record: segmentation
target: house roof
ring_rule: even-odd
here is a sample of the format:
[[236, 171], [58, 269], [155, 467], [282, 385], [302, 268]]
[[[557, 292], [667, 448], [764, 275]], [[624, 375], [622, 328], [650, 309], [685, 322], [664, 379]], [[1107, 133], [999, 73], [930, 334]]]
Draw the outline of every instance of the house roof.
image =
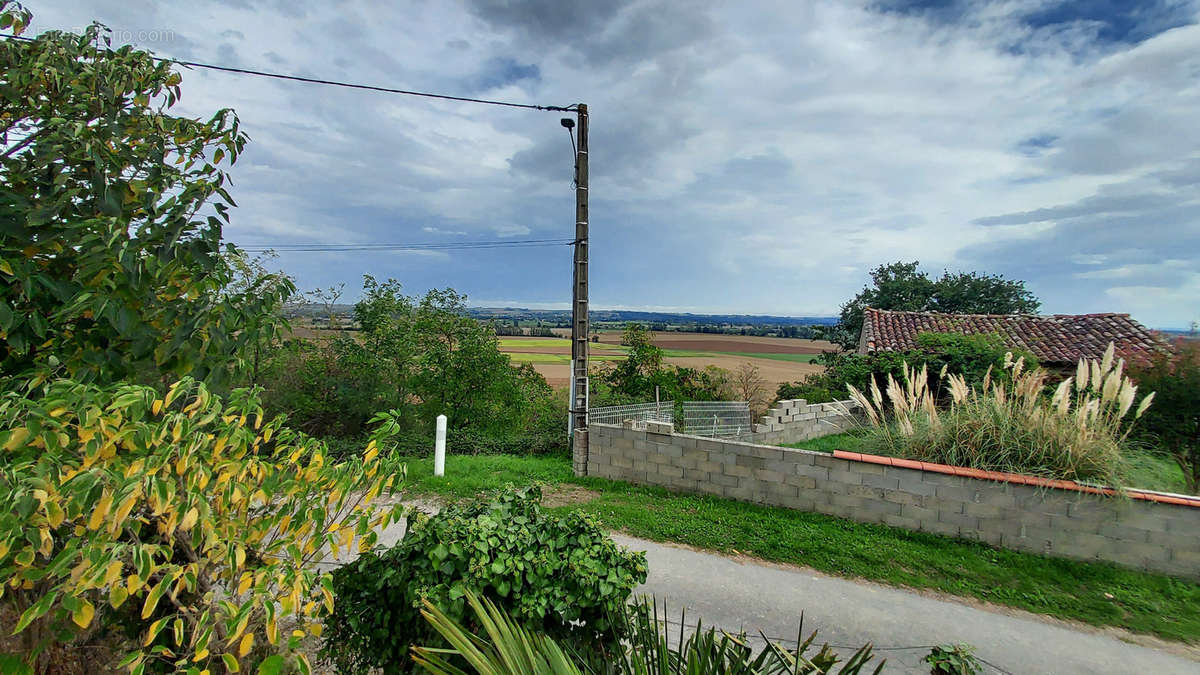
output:
[[1114, 343], [1117, 355], [1129, 361], [1139, 358], [1146, 358], [1167, 347], [1167, 343], [1159, 336], [1125, 314], [1109, 313], [1077, 315], [993, 315], [892, 311], [866, 308], [858, 352], [918, 350], [917, 336], [922, 333], [997, 334], [1007, 347], [1023, 349], [1033, 354], [1042, 363], [1073, 364], [1081, 358], [1100, 358], [1110, 342]]

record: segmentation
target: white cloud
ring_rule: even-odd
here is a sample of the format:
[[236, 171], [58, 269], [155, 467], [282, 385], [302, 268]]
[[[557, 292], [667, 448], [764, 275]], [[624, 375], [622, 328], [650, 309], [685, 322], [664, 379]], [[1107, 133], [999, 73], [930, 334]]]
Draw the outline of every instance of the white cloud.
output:
[[[98, 17], [117, 26], [171, 29], [175, 40], [148, 45], [167, 55], [203, 60], [235, 57], [241, 65], [391, 86], [548, 104], [589, 103], [591, 114], [592, 295], [612, 305], [684, 307], [808, 314], [831, 311], [861, 287], [870, 268], [899, 258], [919, 259], [933, 272], [945, 267], [1000, 272], [1028, 280], [1050, 311], [1130, 311], [1148, 321], [1184, 325], [1200, 312], [1177, 292], [1130, 293], [1119, 289], [1189, 287], [1181, 269], [1156, 265], [1167, 257], [1200, 266], [1200, 146], [1199, 25], [1162, 31], [1137, 44], [1102, 42], [1093, 23], [1037, 27], [1020, 20], [1042, 0], [972, 3], [961, 20], [877, 10], [878, 2], [698, 2], [683, 6], [665, 0], [505, 3], [494, 2], [308, 5], [256, 3], [138, 5], [74, 0], [39, 11], [34, 27], [73, 26]], [[574, 219], [569, 138], [551, 113], [442, 102], [190, 71], [185, 77], [183, 110], [200, 116], [226, 104], [236, 108], [253, 140], [234, 173], [239, 208], [230, 233], [245, 241], [403, 241], [413, 232], [478, 237], [571, 237]], [[476, 297], [517, 297], [529, 304], [562, 302], [571, 277], [568, 251], [495, 249], [486, 260], [456, 255], [453, 267], [411, 257], [396, 271], [393, 257], [369, 258], [349, 267], [295, 258], [302, 285], [355, 280], [364, 271], [403, 278], [410, 286], [456, 286]], [[536, 66], [538, 76], [475, 88], [499, 63]], [[232, 27], [245, 36], [221, 38]]]

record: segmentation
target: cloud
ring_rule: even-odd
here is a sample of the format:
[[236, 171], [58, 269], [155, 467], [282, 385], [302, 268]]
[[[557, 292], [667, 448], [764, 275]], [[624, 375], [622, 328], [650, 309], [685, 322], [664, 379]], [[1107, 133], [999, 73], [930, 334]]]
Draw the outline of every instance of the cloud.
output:
[[422, 231], [426, 233], [438, 235], [466, 236], [468, 232], [462, 231], [457, 231], [445, 230], [434, 227], [426, 226], [422, 227]]
[[[1200, 315], [1196, 302], [1175, 289], [1193, 289], [1200, 259], [1200, 94], [1200, 28], [1196, 2], [904, 1], [676, 3], [665, 0], [565, 0], [307, 4], [245, 0], [194, 6], [65, 0], [36, 14], [34, 29], [85, 24], [90, 19], [173, 30], [177, 41], [148, 46], [166, 55], [411, 89], [542, 104], [588, 103], [591, 113], [592, 300], [604, 306], [655, 306], [803, 315], [833, 312], [865, 283], [871, 267], [897, 259], [919, 259], [931, 270], [975, 269], [1027, 280], [1051, 312], [1128, 311], [1151, 325], [1185, 325]], [[431, 236], [570, 238], [574, 233], [571, 145], [556, 113], [471, 105], [187, 70], [179, 112], [206, 117], [219, 107], [234, 106], [252, 140], [233, 172], [238, 207], [227, 236], [242, 243], [425, 240]], [[566, 301], [572, 279], [569, 247], [455, 252], [451, 260], [365, 253], [336, 259], [301, 253], [280, 258], [305, 288], [344, 280], [352, 288], [362, 272], [399, 277], [413, 290], [452, 285], [474, 297], [552, 304]]]

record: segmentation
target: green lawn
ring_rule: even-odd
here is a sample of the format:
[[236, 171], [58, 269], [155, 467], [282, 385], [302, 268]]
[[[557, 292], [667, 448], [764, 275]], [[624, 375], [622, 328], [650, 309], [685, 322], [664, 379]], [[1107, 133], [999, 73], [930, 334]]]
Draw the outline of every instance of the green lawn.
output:
[[1147, 452], [1132, 452], [1126, 458], [1126, 472], [1125, 481], [1126, 486], [1159, 491], [1185, 494], [1189, 492], [1182, 469], [1174, 460], [1164, 456]]
[[[556, 363], [569, 364], [571, 358], [570, 354], [519, 353], [506, 352], [505, 353], [513, 363]], [[623, 355], [590, 354], [588, 358], [592, 361], [610, 361], [624, 359]]]
[[860, 433], [852, 432], [830, 435], [791, 444], [783, 444], [782, 447], [795, 448], [821, 452], [831, 453], [835, 450], [842, 450], [856, 452], [866, 451], [863, 447], [864, 439]]
[[1103, 564], [1076, 562], [995, 549], [980, 544], [883, 526], [864, 524], [824, 515], [755, 505], [710, 497], [676, 494], [657, 488], [635, 486], [594, 478], [575, 478], [566, 458], [531, 458], [504, 456], [447, 457], [446, 477], [431, 477], [431, 458], [413, 458], [409, 463], [409, 492], [461, 498], [509, 484], [522, 485], [544, 481], [547, 492], [564, 483], [594, 489], [599, 495], [590, 501], [557, 508], [591, 513], [609, 528], [652, 540], [676, 542], [729, 554], [745, 554], [772, 561], [803, 565], [833, 574], [922, 589], [930, 589], [1101, 626], [1115, 626], [1185, 642], [1200, 643], [1200, 584]]

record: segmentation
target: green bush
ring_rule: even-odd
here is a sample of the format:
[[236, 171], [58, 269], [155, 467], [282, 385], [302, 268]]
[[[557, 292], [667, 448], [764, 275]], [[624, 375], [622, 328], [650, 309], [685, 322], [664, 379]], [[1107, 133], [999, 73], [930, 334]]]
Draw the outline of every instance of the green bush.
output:
[[1174, 353], [1161, 353], [1148, 363], [1138, 364], [1131, 369], [1131, 375], [1143, 390], [1155, 391], [1154, 403], [1147, 411], [1136, 431], [1140, 439], [1162, 452], [1170, 455], [1183, 471], [1187, 484], [1187, 490], [1193, 494], [1200, 493], [1200, 392], [1200, 344], [1190, 342], [1182, 344]]
[[458, 621], [468, 616], [467, 590], [489, 597], [528, 628], [584, 645], [615, 639], [612, 616], [619, 612], [634, 588], [645, 580], [647, 571], [644, 554], [622, 551], [590, 517], [575, 512], [558, 517], [541, 511], [541, 492], [536, 487], [519, 490], [507, 489], [492, 499], [451, 506], [434, 516], [410, 516], [408, 533], [399, 545], [383, 553], [369, 553], [334, 573], [335, 612], [327, 619], [323, 651], [342, 672], [362, 672], [375, 667], [391, 673], [410, 671], [409, 646], [434, 644], [437, 635], [420, 616], [421, 601], [427, 600]]
[[847, 398], [851, 386], [861, 391], [867, 391], [873, 379], [881, 388], [889, 376], [897, 380], [904, 378], [905, 364], [916, 367], [926, 364], [930, 388], [941, 401], [945, 402], [948, 392], [940, 391], [940, 376], [943, 371], [961, 375], [969, 386], [980, 386], [990, 369], [992, 380], [1008, 378], [1004, 368], [1006, 354], [1012, 353], [1012, 358], [1023, 358], [1028, 369], [1037, 368], [1038, 362], [1032, 354], [1006, 347], [997, 335], [968, 335], [945, 333], [922, 333], [916, 338], [921, 349], [902, 352], [883, 351], [866, 354], [825, 352], [817, 359], [826, 369], [825, 374], [836, 400]]
[[827, 374], [809, 374], [803, 380], [792, 383], [781, 383], [777, 389], [775, 400], [786, 400], [803, 399], [810, 403], [821, 403], [842, 400], [848, 397], [848, 393], [843, 386], [839, 386]]
[[973, 648], [965, 644], [935, 646], [923, 661], [931, 665], [931, 675], [977, 675], [981, 672], [981, 666], [974, 654]]
[[703, 370], [663, 364], [663, 350], [653, 344], [653, 337], [642, 325], [629, 324], [623, 334], [622, 345], [629, 348], [625, 359], [605, 364], [592, 380], [591, 403], [592, 407], [651, 402], [657, 395], [663, 400], [694, 401], [729, 400], [735, 396], [732, 384], [733, 376], [729, 371], [711, 366]]

